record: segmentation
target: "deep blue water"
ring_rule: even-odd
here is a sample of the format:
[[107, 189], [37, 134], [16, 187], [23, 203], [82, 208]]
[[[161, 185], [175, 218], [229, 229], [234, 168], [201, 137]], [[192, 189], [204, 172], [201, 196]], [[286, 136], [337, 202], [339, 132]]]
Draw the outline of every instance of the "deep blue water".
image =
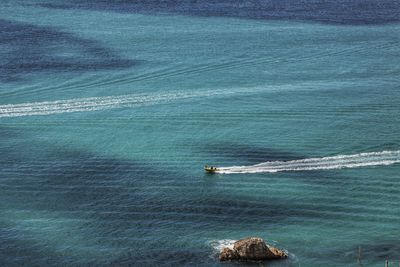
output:
[[[386, 259], [399, 262], [400, 190], [400, 104], [400, 4], [396, 1], [247, 1], [242, 3], [227, 1], [92, 1], [70, 0], [58, 1], [4, 0], [0, 7], [0, 266], [258, 266], [257, 263], [218, 263], [217, 246], [248, 236], [256, 235], [289, 252], [289, 260], [272, 262], [269, 266], [356, 266], [360, 247], [363, 266], [383, 266]], [[205, 163], [226, 168], [223, 173], [208, 176], [202, 169]]]

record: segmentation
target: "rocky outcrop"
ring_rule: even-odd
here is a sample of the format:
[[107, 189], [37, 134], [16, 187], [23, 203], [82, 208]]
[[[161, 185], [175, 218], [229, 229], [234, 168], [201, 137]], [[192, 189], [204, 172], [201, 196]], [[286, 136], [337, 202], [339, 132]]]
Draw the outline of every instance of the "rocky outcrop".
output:
[[235, 250], [228, 248], [224, 248], [220, 253], [219, 257], [220, 261], [227, 261], [239, 259], [239, 255]]
[[235, 242], [233, 248], [224, 248], [220, 253], [219, 257], [220, 261], [241, 260], [269, 260], [287, 258], [287, 253], [277, 248], [267, 245], [264, 240], [258, 237], [250, 237]]

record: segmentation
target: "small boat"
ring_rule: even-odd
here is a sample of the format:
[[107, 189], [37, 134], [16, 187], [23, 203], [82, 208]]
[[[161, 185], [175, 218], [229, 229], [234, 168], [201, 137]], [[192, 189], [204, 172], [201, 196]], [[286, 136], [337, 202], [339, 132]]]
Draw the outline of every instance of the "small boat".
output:
[[204, 170], [209, 173], [214, 173], [219, 170], [215, 167], [211, 166], [209, 166], [205, 165]]

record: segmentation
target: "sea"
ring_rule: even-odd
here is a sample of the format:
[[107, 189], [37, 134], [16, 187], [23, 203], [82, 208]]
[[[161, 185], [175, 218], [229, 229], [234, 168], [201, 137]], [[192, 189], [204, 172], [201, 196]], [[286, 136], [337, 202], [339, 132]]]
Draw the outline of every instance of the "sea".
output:
[[[219, 0], [0, 0], [0, 266], [261, 266], [258, 262], [218, 262], [218, 251], [247, 236], [257, 236], [289, 253], [288, 259], [268, 262], [266, 266], [384, 266], [385, 261], [398, 267], [400, 255], [400, 1], [382, 0], [257, 0], [237, 1]], [[205, 173], [205, 164], [217, 167], [215, 174]]]

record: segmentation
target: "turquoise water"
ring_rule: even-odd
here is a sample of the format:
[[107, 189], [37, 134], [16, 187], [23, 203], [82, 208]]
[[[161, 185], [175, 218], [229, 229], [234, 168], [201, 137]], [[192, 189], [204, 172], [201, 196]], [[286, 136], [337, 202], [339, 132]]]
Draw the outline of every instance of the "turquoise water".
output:
[[[278, 14], [272, 19], [263, 13], [254, 17], [244, 15], [235, 7], [226, 10], [211, 6], [211, 11], [187, 3], [180, 8], [161, 5], [131, 6], [129, 1], [113, 1], [90, 5], [71, 0], [54, 4], [31, 1], [2, 1], [0, 11], [0, 204], [0, 263], [5, 266], [22, 265], [41, 265], [241, 266], [246, 263], [219, 263], [216, 257], [218, 245], [254, 234], [290, 252], [289, 260], [274, 262], [270, 266], [356, 266], [360, 247], [364, 266], [383, 266], [386, 259], [396, 262], [400, 259], [399, 245], [400, 201], [399, 173], [400, 169], [400, 93], [399, 86], [400, 26], [398, 17], [386, 10], [364, 11], [350, 20], [336, 16], [333, 7], [323, 7], [325, 12]], [[238, 166], [246, 166], [237, 173], [206, 175], [202, 169], [204, 164], [226, 167], [227, 172], [235, 172]], [[291, 7], [290, 0], [282, 10]]]

